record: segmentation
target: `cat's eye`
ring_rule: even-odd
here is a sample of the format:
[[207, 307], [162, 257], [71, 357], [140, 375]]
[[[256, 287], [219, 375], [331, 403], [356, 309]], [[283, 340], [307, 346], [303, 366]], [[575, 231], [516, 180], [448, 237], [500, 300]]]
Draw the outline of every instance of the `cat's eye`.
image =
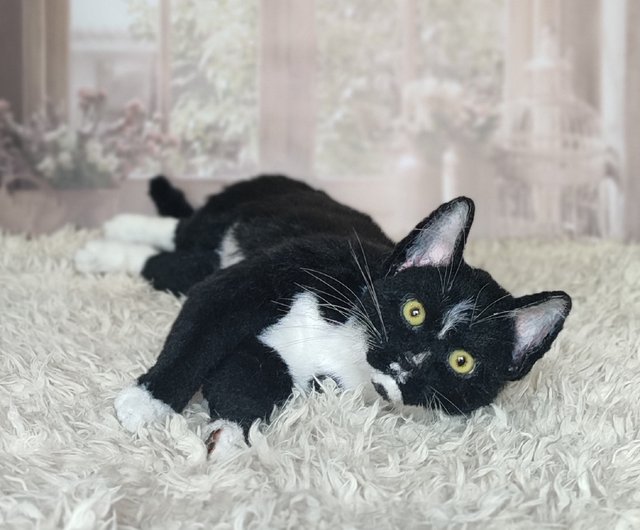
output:
[[449, 363], [452, 369], [457, 373], [463, 375], [469, 374], [474, 370], [475, 366], [475, 359], [467, 352], [463, 350], [455, 350], [450, 354], [449, 359]]
[[403, 316], [408, 323], [412, 326], [416, 327], [421, 325], [424, 323], [426, 316], [426, 312], [423, 304], [419, 301], [415, 299], [410, 299], [403, 304], [402, 311]]

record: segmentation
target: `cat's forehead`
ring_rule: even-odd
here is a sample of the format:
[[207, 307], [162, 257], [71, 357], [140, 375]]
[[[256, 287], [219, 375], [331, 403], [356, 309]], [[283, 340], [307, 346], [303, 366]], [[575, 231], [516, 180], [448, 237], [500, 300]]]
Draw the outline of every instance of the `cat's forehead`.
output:
[[433, 304], [445, 306], [455, 305], [471, 298], [479, 304], [488, 299], [493, 300], [508, 294], [486, 271], [473, 268], [462, 262], [458, 268], [446, 267], [417, 267], [402, 271], [385, 281], [385, 290], [388, 296], [396, 298], [402, 298], [408, 296], [415, 296], [423, 298]]

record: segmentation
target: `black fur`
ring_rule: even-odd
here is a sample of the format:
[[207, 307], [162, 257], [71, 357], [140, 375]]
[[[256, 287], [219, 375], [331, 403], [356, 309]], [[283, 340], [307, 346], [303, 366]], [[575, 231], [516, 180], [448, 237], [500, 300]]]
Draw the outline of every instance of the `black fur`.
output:
[[160, 216], [181, 218], [188, 217], [193, 214], [193, 208], [187, 201], [182, 191], [175, 188], [171, 184], [164, 176], [160, 175], [150, 180], [149, 194], [155, 204]]
[[[507, 382], [523, 377], [549, 348], [561, 329], [572, 303], [564, 292], [547, 292], [518, 299], [511, 296], [484, 271], [468, 266], [462, 256], [473, 218], [473, 201], [462, 197], [444, 205], [420, 223], [396, 246], [369, 217], [335, 201], [323, 192], [282, 176], [264, 176], [231, 186], [190, 215], [185, 198], [164, 179], [153, 179], [151, 193], [161, 213], [182, 217], [175, 232], [176, 252], [162, 252], [148, 261], [142, 273], [156, 288], [189, 294], [155, 365], [138, 380], [156, 397], [180, 412], [201, 386], [213, 414], [239, 423], [246, 429], [257, 418], [262, 418], [289, 396], [293, 383], [289, 367], [280, 355], [257, 338], [261, 333], [287, 315], [295, 298], [305, 291], [314, 294], [326, 321], [337, 327], [354, 320], [366, 329], [368, 340], [367, 363], [374, 369], [393, 378], [405, 404], [440, 407], [451, 413], [465, 413], [491, 402]], [[230, 229], [244, 260], [221, 270], [220, 248]], [[448, 361], [452, 351], [467, 350], [475, 359], [475, 369], [465, 376], [455, 372]], [[425, 322], [413, 327], [403, 315], [402, 306], [409, 299], [418, 299], [426, 310]], [[441, 333], [447, 316], [453, 307], [467, 308], [449, 332]], [[341, 373], [313, 373], [313, 377], [329, 376], [341, 383]], [[378, 393], [389, 399], [386, 389], [377, 384]]]

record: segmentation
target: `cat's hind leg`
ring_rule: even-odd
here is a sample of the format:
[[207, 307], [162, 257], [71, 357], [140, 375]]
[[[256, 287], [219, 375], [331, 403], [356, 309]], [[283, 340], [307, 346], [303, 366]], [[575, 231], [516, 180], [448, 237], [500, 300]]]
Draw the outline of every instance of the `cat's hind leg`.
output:
[[94, 240], [90, 241], [75, 254], [74, 261], [76, 269], [81, 272], [124, 272], [135, 275], [141, 274], [148, 259], [162, 251], [172, 251], [175, 247], [174, 241], [176, 229], [179, 221], [173, 218], [163, 218], [132, 214], [122, 214], [114, 217], [103, 226], [103, 239]]
[[114, 217], [103, 225], [103, 232], [106, 239], [123, 242], [143, 244], [151, 246], [160, 250], [171, 251], [175, 249], [175, 233], [179, 220], [175, 218], [165, 217], [149, 216], [137, 214], [119, 214]]
[[142, 275], [156, 290], [169, 291], [176, 295], [185, 294], [191, 287], [219, 269], [220, 265], [220, 255], [214, 251], [159, 251], [157, 248], [144, 244], [101, 239], [90, 241], [75, 253], [74, 262], [76, 270], [86, 273], [124, 272], [133, 275]]
[[124, 272], [135, 275], [140, 274], [148, 260], [159, 251], [153, 247], [148, 245], [100, 239], [90, 241], [83, 247], [77, 251], [74, 257], [74, 263], [76, 270], [87, 273], [104, 272]]
[[211, 251], [176, 251], [172, 252], [161, 252], [150, 257], [145, 263], [140, 273], [157, 290], [169, 291], [175, 294], [186, 294], [191, 287], [219, 269], [220, 258], [217, 252]]

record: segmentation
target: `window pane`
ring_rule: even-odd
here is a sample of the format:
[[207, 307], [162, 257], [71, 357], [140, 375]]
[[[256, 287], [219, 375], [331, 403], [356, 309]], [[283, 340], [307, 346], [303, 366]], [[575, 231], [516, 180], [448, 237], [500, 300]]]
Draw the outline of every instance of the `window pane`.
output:
[[[156, 82], [157, 46], [153, 39], [142, 38], [138, 22], [140, 16], [139, 11], [151, 12], [157, 10], [157, 0], [145, 0], [137, 3], [139, 9], [132, 9], [133, 2], [126, 0], [71, 0], [71, 89], [71, 109], [72, 123], [79, 124], [82, 120], [81, 96], [85, 98], [95, 89], [104, 93], [104, 120], [121, 118], [124, 107], [132, 100], [139, 100], [147, 110], [152, 110], [157, 99]], [[148, 31], [155, 33], [157, 24], [155, 20], [148, 20]]]
[[188, 158], [192, 176], [205, 177], [213, 175], [216, 171], [255, 166], [257, 158], [257, 68], [258, 0], [181, 0], [172, 2], [171, 69], [172, 77], [171, 96], [172, 108], [170, 121], [172, 134], [179, 138], [185, 147], [185, 154]]
[[[257, 138], [257, 54], [258, 0], [240, 2], [200, 0], [72, 0], [71, 72], [71, 121], [74, 126], [90, 130], [96, 145], [120, 178], [148, 177], [161, 171], [177, 177], [200, 178], [227, 178], [252, 171], [256, 164]], [[169, 117], [162, 116], [162, 109], [168, 109]]]
[[319, 175], [363, 177], [398, 173], [407, 162], [422, 167], [438, 168], [443, 154], [451, 143], [462, 142], [482, 143], [489, 138], [495, 124], [502, 83], [504, 0], [477, 0], [466, 2], [452, 2], [448, 0], [414, 0], [394, 1], [352, 0], [344, 1], [332, 0], [318, 3], [318, 110], [316, 165]]
[[401, 51], [397, 2], [370, 0], [323, 0], [317, 4], [318, 72], [318, 111], [316, 157], [316, 171], [321, 176], [338, 176], [343, 177], [367, 175], [384, 171], [392, 140], [400, 105], [397, 69]]

